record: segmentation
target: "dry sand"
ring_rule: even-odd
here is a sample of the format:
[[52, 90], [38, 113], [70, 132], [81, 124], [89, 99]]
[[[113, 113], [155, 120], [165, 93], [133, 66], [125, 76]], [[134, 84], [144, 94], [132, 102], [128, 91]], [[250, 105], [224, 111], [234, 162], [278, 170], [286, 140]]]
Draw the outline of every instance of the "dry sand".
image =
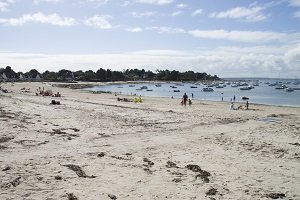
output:
[[[93, 199], [232, 199], [268, 199], [280, 197], [286, 199], [300, 199], [300, 108], [281, 107], [250, 104], [250, 110], [229, 110], [229, 103], [221, 102], [195, 101], [192, 106], [181, 106], [178, 99], [143, 97], [143, 103], [138, 104], [130, 102], [117, 101], [113, 94], [93, 94], [85, 91], [54, 87], [45, 83], [18, 83], [13, 86], [9, 84], [1, 84], [2, 88], [7, 88], [11, 93], [0, 93], [0, 199], [78, 199], [82, 200]], [[44, 87], [63, 94], [62, 98], [35, 96], [37, 87]], [[49, 105], [52, 99], [60, 100], [61, 105]], [[19, 90], [24, 87], [30, 88], [31, 92], [26, 93]]]

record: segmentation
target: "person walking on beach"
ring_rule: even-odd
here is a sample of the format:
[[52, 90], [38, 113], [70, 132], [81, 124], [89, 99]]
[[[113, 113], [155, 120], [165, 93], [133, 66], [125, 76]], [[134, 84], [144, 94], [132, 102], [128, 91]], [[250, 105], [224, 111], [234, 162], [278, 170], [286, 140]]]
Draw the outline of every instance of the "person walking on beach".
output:
[[187, 103], [188, 97], [186, 93], [184, 93], [183, 98], [183, 104], [186, 105]]
[[246, 102], [246, 110], [248, 110], [249, 106], [249, 102], [247, 100]]
[[235, 99], [236, 99], [234, 94], [233, 100], [235, 103]]
[[191, 96], [192, 94], [192, 100], [194, 98], [194, 94], [192, 92]]

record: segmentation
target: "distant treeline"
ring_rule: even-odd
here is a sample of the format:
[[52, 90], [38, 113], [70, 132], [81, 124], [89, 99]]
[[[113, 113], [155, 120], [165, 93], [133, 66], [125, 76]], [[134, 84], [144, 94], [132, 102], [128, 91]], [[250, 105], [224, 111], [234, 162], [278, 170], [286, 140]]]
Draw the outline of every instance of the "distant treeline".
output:
[[215, 80], [219, 80], [219, 77], [215, 75], [211, 75], [204, 72], [200, 73], [191, 71], [181, 72], [175, 70], [171, 71], [167, 70], [156, 70], [156, 73], [149, 70], [147, 71], [143, 69], [127, 69], [122, 71], [113, 71], [109, 69], [105, 69], [101, 68], [95, 72], [91, 70], [83, 71], [81, 70], [73, 72], [69, 70], [63, 69], [57, 72], [49, 71], [48, 70], [42, 73], [41, 73], [35, 69], [33, 69], [25, 73], [19, 72], [15, 72], [9, 65], [5, 68], [0, 68], [0, 78], [5, 74], [6, 78], [12, 80], [36, 80], [59, 81], [97, 81], [101, 82], [122, 81], [160, 81], [201, 81], [205, 80], [210, 81]]

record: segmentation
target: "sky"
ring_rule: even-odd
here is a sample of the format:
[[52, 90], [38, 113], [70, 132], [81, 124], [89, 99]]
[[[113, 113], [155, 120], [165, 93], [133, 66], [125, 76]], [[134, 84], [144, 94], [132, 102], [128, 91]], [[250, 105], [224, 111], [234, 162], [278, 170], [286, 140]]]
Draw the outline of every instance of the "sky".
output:
[[16, 71], [21, 71], [25, 72], [35, 68], [42, 73], [46, 70], [57, 71], [61, 69], [78, 70], [97, 70], [101, 68], [121, 71], [125, 69], [140, 68], [153, 71], [166, 69], [170, 70], [204, 72], [221, 77], [256, 77], [279, 78], [300, 78], [300, 0], [155, 0], [0, 0], [0, 67], [10, 66]]

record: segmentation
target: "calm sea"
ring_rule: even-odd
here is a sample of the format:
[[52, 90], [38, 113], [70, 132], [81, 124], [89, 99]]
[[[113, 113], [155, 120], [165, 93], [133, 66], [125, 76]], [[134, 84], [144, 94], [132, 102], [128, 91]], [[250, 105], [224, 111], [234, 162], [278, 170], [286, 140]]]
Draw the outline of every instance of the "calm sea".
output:
[[[254, 103], [271, 105], [290, 106], [300, 107], [300, 90], [295, 90], [291, 92], [286, 91], [286, 89], [275, 89], [283, 84], [288, 88], [300, 88], [300, 84], [295, 85], [295, 80], [291, 80], [259, 79], [254, 79], [241, 81], [230, 79], [229, 83], [227, 79], [218, 85], [227, 85], [223, 88], [216, 88], [216, 86], [209, 86], [215, 91], [211, 92], [204, 92], [203, 89], [208, 87], [202, 83], [182, 83], [178, 84], [172, 83], [161, 83], [161, 86], [156, 87], [158, 83], [136, 84], [121, 84], [101, 86], [96, 86], [91, 88], [87, 88], [84, 90], [97, 91], [115, 92], [127, 95], [137, 95], [157, 97], [182, 98], [183, 94], [187, 93], [188, 97], [192, 99], [192, 94], [194, 99], [200, 100], [223, 101], [231, 101], [235, 97], [237, 102], [243, 102], [242, 97], [249, 97], [249, 103]], [[247, 83], [250, 86], [256, 83], [260, 85], [250, 90], [241, 90], [239, 89], [245, 86], [232, 87], [233, 82], [243, 84]], [[269, 86], [275, 83], [279, 84], [275, 86]], [[148, 89], [139, 89], [144, 86]]]

